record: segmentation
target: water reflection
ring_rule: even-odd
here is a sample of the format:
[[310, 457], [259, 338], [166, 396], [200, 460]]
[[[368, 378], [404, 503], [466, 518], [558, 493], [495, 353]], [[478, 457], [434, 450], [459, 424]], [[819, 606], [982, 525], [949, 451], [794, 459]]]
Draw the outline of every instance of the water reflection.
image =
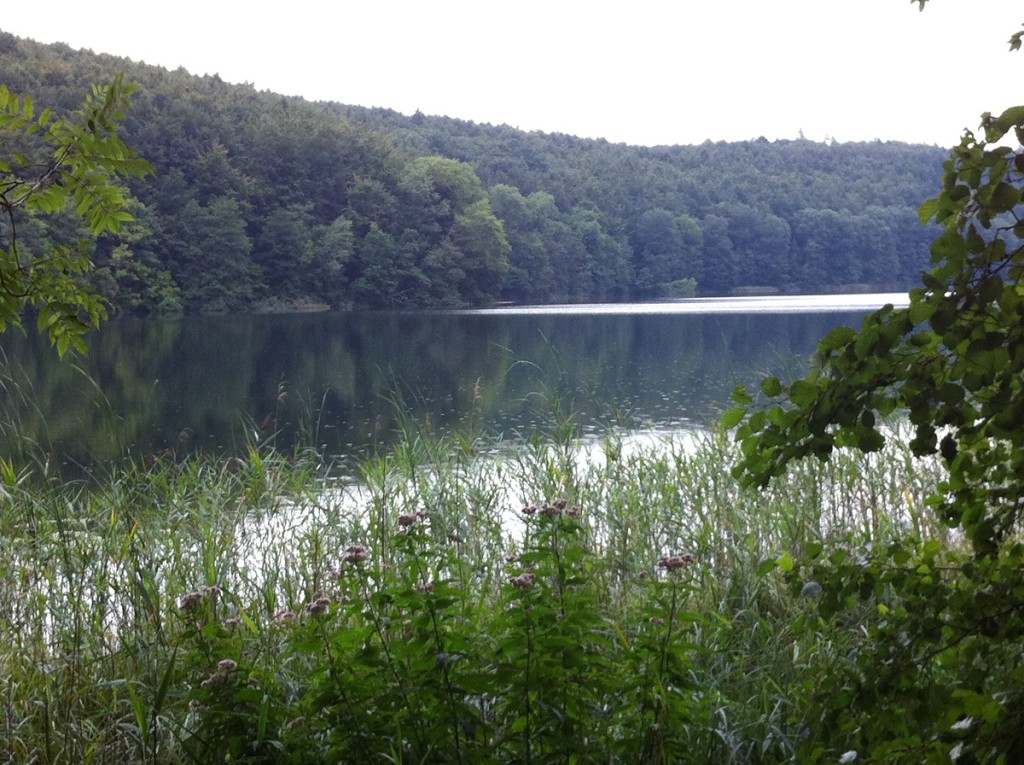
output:
[[424, 427], [469, 429], [484, 426], [513, 435], [544, 429], [571, 412], [581, 428], [596, 429], [613, 422], [668, 428], [704, 423], [727, 405], [730, 391], [738, 382], [752, 383], [766, 373], [792, 375], [802, 371], [819, 338], [837, 324], [857, 324], [866, 310], [753, 312], [690, 311], [592, 311], [575, 307], [570, 311], [505, 310], [458, 313], [363, 313], [189, 318], [178, 321], [116, 320], [93, 338], [89, 357], [61, 363], [42, 338], [9, 333], [0, 339], [4, 355], [0, 448], [5, 456], [25, 449], [53, 453], [65, 461], [90, 464], [133, 454], [240, 451], [253, 439], [273, 438], [285, 449], [304, 442], [340, 456], [388, 445], [400, 411]]

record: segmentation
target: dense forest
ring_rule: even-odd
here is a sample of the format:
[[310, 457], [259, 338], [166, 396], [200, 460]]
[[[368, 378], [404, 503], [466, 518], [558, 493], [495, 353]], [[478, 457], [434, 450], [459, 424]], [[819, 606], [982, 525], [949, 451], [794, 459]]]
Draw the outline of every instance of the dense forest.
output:
[[[647, 148], [394, 111], [312, 102], [235, 84], [60, 45], [43, 45], [0, 32], [0, 83], [59, 111], [74, 109], [93, 83], [105, 83], [120, 72], [139, 85], [121, 135], [156, 167], [156, 176], [130, 182], [135, 222], [97, 242], [91, 279], [116, 312], [131, 314], [366, 307], [477, 306], [506, 300], [519, 303], [660, 298], [676, 296], [907, 288], [919, 280], [935, 233], [920, 224], [916, 207], [936, 192], [946, 149], [889, 142], [755, 141]], [[21, 248], [42, 250], [50, 241], [75, 241], [80, 223], [68, 217], [25, 220], [17, 230]]]

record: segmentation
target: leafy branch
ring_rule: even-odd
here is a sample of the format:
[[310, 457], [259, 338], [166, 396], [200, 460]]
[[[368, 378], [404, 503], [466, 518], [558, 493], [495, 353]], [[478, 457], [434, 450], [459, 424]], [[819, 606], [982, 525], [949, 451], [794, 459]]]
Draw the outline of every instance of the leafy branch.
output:
[[45, 216], [56, 217], [70, 207], [85, 224], [92, 239], [104, 233], [115, 233], [132, 217], [127, 211], [130, 195], [119, 183], [119, 179], [151, 175], [153, 168], [121, 139], [117, 130], [136, 88], [118, 75], [108, 86], [95, 86], [78, 111], [65, 119], [55, 118], [50, 108], [37, 115], [31, 95], [19, 96], [0, 84], [0, 130], [13, 148], [0, 158], [0, 205], [6, 230], [0, 253], [0, 332], [10, 325], [21, 327], [21, 315], [26, 307], [36, 308], [38, 329], [46, 332], [62, 357], [70, 348], [85, 352], [84, 335], [106, 317], [106, 303], [80, 280], [92, 265], [90, 239], [84, 239], [76, 247], [53, 243], [41, 248], [21, 247], [19, 224]]
[[[736, 405], [725, 413], [724, 424], [733, 429], [743, 453], [733, 473], [746, 486], [764, 487], [798, 461], [811, 456], [827, 461], [837, 447], [877, 452], [891, 436], [886, 424], [895, 416], [908, 420], [914, 433], [908, 445], [915, 456], [939, 458], [944, 474], [927, 501], [942, 522], [963, 533], [946, 546], [899, 534], [889, 545], [850, 562], [841, 548], [822, 559], [820, 548], [809, 554], [805, 569], [814, 579], [791, 578], [798, 591], [817, 592], [816, 611], [823, 620], [840, 620], [855, 612], [867, 640], [858, 644], [850, 669], [835, 672], [820, 683], [821, 738], [849, 748], [841, 761], [862, 749], [879, 762], [935, 762], [969, 756], [971, 761], [1012, 762], [1024, 756], [1020, 724], [1020, 640], [1024, 630], [1021, 535], [1024, 503], [1024, 263], [1024, 105], [982, 116], [979, 134], [967, 130], [945, 163], [940, 193], [920, 206], [920, 220], [943, 228], [931, 247], [933, 267], [910, 293], [907, 308], [886, 307], [866, 317], [859, 329], [839, 327], [820, 341], [815, 371], [787, 385], [774, 377], [761, 381], [762, 406], [742, 386], [733, 393]], [[820, 746], [804, 758], [815, 763], [831, 756]], [[1021, 46], [1021, 33], [1010, 40], [1012, 50]]]

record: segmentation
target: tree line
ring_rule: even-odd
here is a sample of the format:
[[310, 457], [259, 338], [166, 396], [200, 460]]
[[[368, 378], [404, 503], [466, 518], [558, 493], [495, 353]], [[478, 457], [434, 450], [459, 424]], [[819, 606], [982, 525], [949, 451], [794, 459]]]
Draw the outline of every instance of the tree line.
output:
[[[340, 308], [391, 308], [654, 298], [672, 296], [908, 288], [928, 266], [932, 232], [918, 222], [916, 206], [935, 192], [946, 150], [891, 142], [851, 143], [765, 140], [647, 148], [380, 109], [311, 102], [203, 77], [57, 44], [47, 46], [0, 32], [0, 69], [4, 85], [59, 110], [72, 110], [92, 84], [109, 81], [119, 73], [138, 85], [120, 134], [157, 171], [154, 177], [125, 180], [134, 221], [96, 241], [90, 280], [115, 311], [127, 314]], [[18, 228], [26, 253], [76, 239], [81, 233], [75, 216], [33, 217]]]

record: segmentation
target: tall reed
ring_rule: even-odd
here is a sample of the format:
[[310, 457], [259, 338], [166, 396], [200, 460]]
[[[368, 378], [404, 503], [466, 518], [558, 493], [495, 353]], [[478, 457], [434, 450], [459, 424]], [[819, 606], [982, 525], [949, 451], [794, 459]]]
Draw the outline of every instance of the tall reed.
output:
[[0, 464], [0, 761], [113, 763], [413, 761], [420, 762], [790, 762], [804, 731], [805, 701], [816, 671], [845, 661], [848, 632], [840, 628], [815, 641], [793, 627], [812, 607], [762, 564], [828, 539], [882, 540], [899, 533], [941, 534], [920, 508], [933, 477], [928, 464], [911, 459], [897, 438], [878, 456], [836, 455], [830, 463], [807, 462], [761, 493], [741, 491], [729, 475], [735, 449], [720, 432], [661, 438], [621, 432], [583, 441], [567, 426], [551, 438], [507, 442], [475, 430], [439, 436], [426, 427], [405, 422], [396, 447], [364, 458], [352, 478], [339, 479], [308, 453], [288, 457], [256, 443], [241, 458], [126, 463], [89, 482], [61, 483], [31, 462]]

